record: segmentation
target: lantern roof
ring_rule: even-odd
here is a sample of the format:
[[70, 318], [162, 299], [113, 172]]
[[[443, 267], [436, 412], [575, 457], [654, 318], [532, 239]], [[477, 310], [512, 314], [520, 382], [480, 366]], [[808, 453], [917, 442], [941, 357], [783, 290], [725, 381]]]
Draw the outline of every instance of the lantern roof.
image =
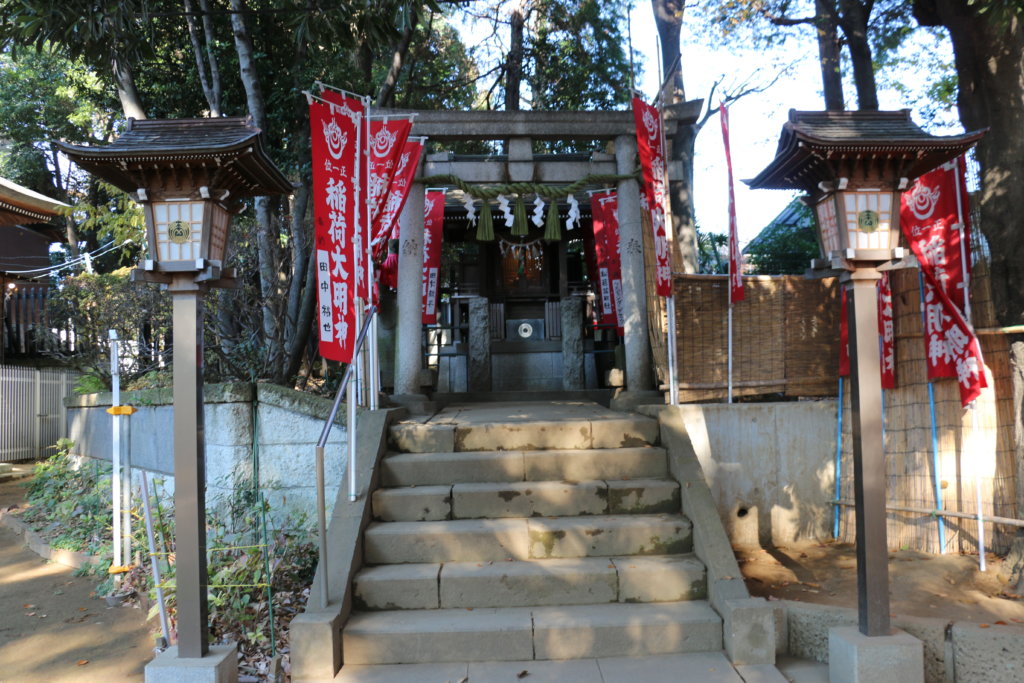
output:
[[52, 219], [60, 214], [61, 210], [69, 207], [64, 203], [33, 191], [4, 178], [0, 177], [0, 225], [25, 225], [49, 223]]
[[912, 180], [947, 161], [962, 154], [983, 137], [988, 129], [955, 136], [937, 136], [929, 134], [913, 122], [908, 109], [893, 111], [806, 111], [790, 110], [789, 119], [783, 126], [774, 160], [753, 179], [744, 181], [753, 189], [788, 189], [811, 190], [823, 181], [831, 181], [843, 177], [859, 182], [897, 181], [900, 177]]
[[109, 145], [90, 146], [55, 143], [64, 153], [81, 167], [127, 192], [155, 188], [172, 193], [207, 186], [212, 191], [229, 192], [232, 199], [273, 194], [290, 194], [294, 188], [264, 151], [262, 131], [253, 125], [249, 117], [221, 117], [223, 118], [129, 120], [126, 131]]

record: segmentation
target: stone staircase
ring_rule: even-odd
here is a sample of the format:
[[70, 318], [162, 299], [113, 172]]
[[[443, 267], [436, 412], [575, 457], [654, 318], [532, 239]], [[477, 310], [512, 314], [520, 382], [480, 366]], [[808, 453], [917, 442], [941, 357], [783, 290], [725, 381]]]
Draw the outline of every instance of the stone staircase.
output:
[[391, 452], [381, 462], [381, 486], [372, 496], [372, 519], [363, 536], [363, 569], [353, 578], [353, 612], [342, 632], [345, 665], [578, 659], [718, 651], [723, 649], [723, 621], [707, 602], [705, 567], [692, 553], [691, 523], [681, 513], [679, 485], [669, 477], [665, 451], [656, 446], [657, 423], [646, 417], [620, 415], [599, 419], [576, 416], [547, 422], [517, 421], [507, 407], [495, 406], [492, 418], [471, 423], [405, 422], [390, 427]]

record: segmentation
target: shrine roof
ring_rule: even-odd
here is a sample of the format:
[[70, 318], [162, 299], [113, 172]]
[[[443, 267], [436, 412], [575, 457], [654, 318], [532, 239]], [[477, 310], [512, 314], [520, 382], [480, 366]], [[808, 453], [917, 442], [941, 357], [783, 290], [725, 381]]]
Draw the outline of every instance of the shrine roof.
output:
[[0, 178], [0, 225], [42, 224], [47, 223], [53, 218], [59, 215], [62, 209], [68, 208], [68, 205], [19, 185], [4, 178]]
[[145, 172], [169, 168], [217, 168], [229, 171], [218, 176], [236, 196], [252, 196], [264, 194], [288, 194], [294, 188], [264, 151], [262, 131], [246, 117], [221, 117], [223, 118], [130, 120], [124, 133], [110, 144], [102, 146], [73, 145], [59, 142], [55, 143], [66, 155], [87, 170], [130, 193], [144, 186], [140, 181]]
[[870, 160], [877, 165], [879, 160], [895, 162], [898, 176], [912, 179], [963, 153], [985, 135], [985, 130], [952, 136], [936, 136], [926, 132], [911, 120], [909, 109], [893, 111], [806, 111], [790, 110], [789, 119], [783, 126], [774, 160], [753, 179], [745, 181], [752, 189], [806, 189], [821, 180], [835, 178], [837, 164]]

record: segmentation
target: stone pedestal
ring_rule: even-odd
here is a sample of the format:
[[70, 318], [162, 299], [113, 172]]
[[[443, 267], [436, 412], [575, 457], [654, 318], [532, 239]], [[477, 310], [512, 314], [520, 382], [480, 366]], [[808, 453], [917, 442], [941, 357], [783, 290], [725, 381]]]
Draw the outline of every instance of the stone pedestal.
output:
[[586, 389], [586, 382], [584, 361], [583, 328], [583, 298], [575, 296], [571, 296], [562, 299], [560, 303], [562, 332], [562, 363], [563, 367], [562, 388], [566, 391], [577, 391]]
[[178, 646], [172, 646], [152, 660], [144, 669], [144, 683], [238, 683], [237, 648], [233, 643], [228, 645], [210, 646], [209, 654], [200, 658], [178, 658]]
[[829, 630], [829, 678], [832, 683], [920, 683], [924, 681], [923, 642], [901, 630], [893, 629], [891, 635], [869, 637], [862, 634], [855, 626], [834, 627]]

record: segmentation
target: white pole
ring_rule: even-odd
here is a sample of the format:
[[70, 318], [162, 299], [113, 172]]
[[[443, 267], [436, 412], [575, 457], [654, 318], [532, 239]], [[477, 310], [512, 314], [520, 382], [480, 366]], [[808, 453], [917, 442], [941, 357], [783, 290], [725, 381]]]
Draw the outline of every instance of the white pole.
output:
[[[112, 481], [113, 565], [119, 567], [123, 565], [122, 556], [121, 472], [120, 424], [119, 415], [112, 415]], [[120, 404], [119, 350], [117, 330], [110, 329], [107, 334], [110, 341], [110, 368], [112, 383], [112, 406], [117, 408]]]
[[727, 389], [728, 396], [727, 403], [733, 403], [733, 306], [730, 293], [730, 300], [728, 308], [727, 353], [728, 370]]
[[131, 439], [131, 421], [123, 421], [123, 415], [116, 415], [113, 419], [124, 427], [121, 441], [122, 451], [121, 457], [122, 471], [122, 505], [121, 509], [122, 519], [122, 544], [123, 548], [122, 555], [126, 564], [132, 564], [131, 488], [132, 484]]
[[[982, 502], [982, 479], [979, 466], [975, 468], [975, 482], [977, 525], [977, 534], [979, 557], [979, 570], [983, 573], [986, 569], [984, 520]], [[978, 436], [979, 430], [976, 402], [972, 402], [968, 409], [971, 414], [971, 437], [969, 441], [972, 445], [973, 456], [977, 457]]]
[[667, 344], [669, 368], [669, 393], [670, 405], [674, 406], [679, 405], [679, 395], [677, 362], [675, 299], [674, 294], [665, 298], [667, 310], [668, 329], [667, 330]]
[[[365, 97], [367, 118], [365, 123], [366, 141], [364, 145], [366, 181], [365, 185], [367, 190], [364, 202], [365, 225], [364, 232], [365, 263], [366, 267], [365, 274], [367, 295], [365, 304], [367, 308], [373, 301], [374, 267], [372, 256], [372, 221], [371, 198], [369, 190], [371, 179], [371, 161], [370, 149], [372, 145], [370, 116], [371, 108], [371, 98]], [[377, 326], [371, 323], [371, 327], [368, 333], [370, 338], [365, 350], [367, 361], [366, 368], [368, 376], [363, 379], [366, 384], [367, 398], [366, 405], [372, 410], [377, 408], [378, 395], [379, 391], [377, 367], [378, 360], [377, 341]]]
[[170, 631], [164, 597], [153, 528], [148, 485], [146, 471], [141, 470], [141, 478], [144, 516], [147, 535], [147, 541], [150, 557], [151, 570], [156, 591], [162, 633], [167, 645], [171, 645]]

